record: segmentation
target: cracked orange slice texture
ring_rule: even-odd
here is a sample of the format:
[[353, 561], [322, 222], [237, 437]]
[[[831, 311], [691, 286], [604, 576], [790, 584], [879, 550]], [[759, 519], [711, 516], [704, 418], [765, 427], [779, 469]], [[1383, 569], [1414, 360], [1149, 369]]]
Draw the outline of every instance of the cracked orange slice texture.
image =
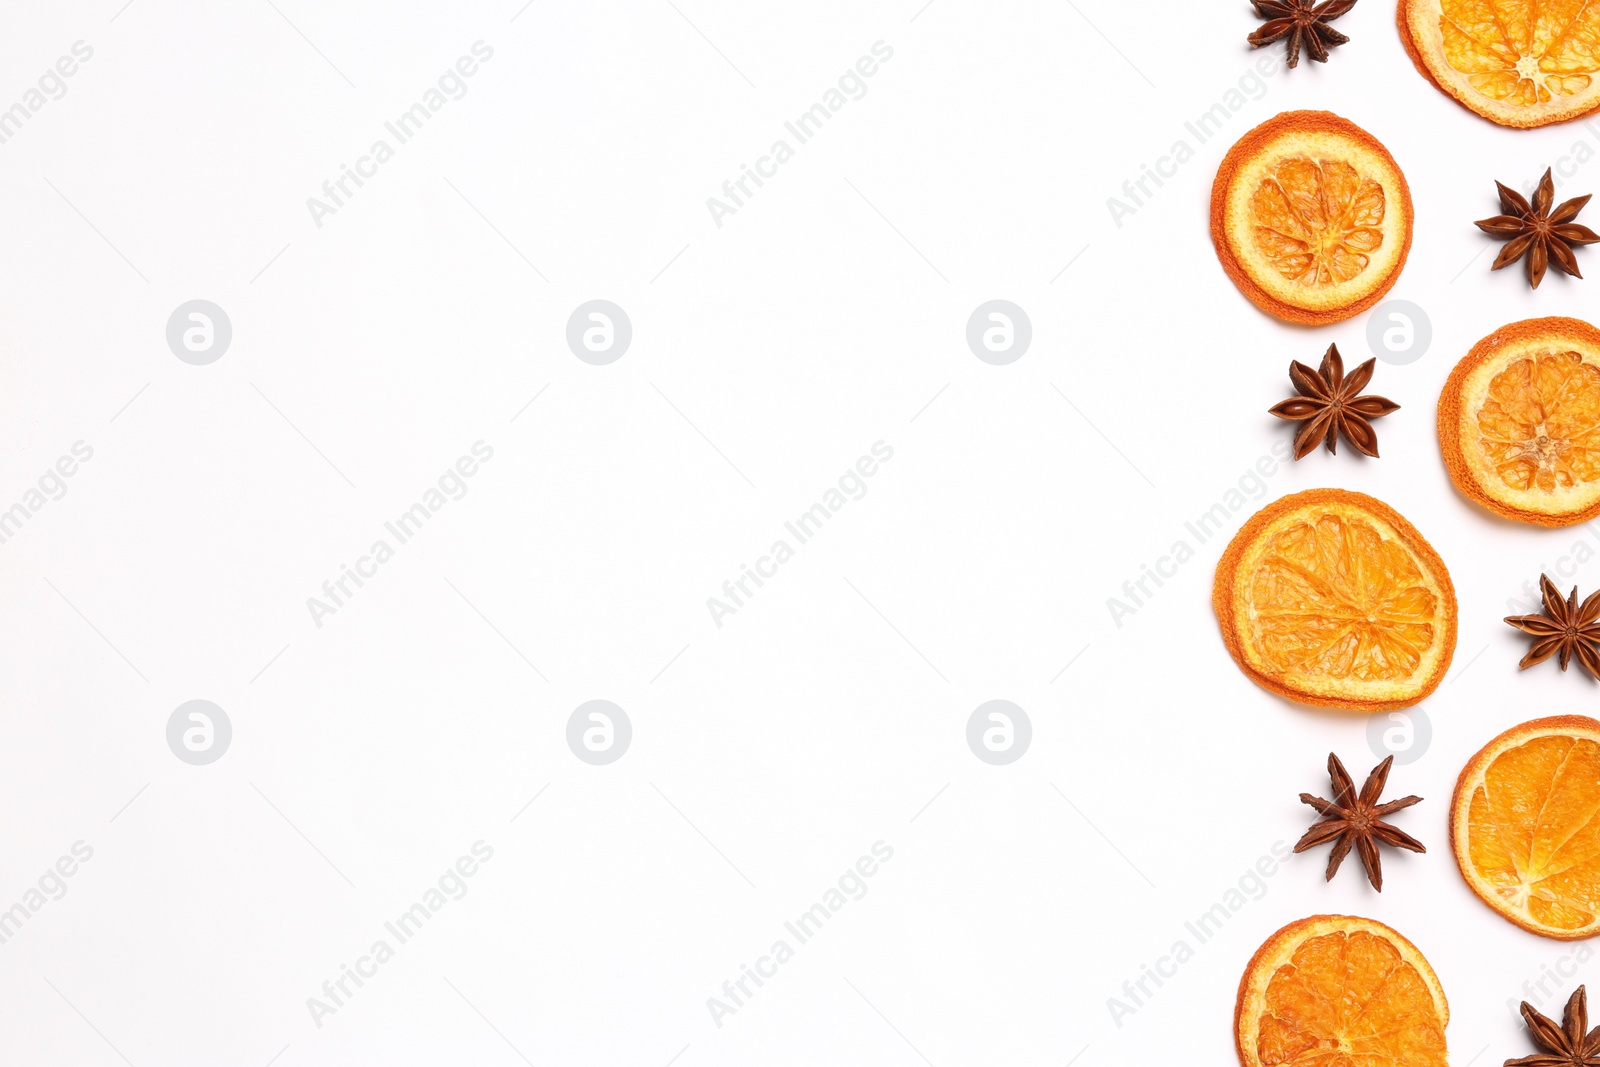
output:
[[1212, 600], [1227, 647], [1241, 670], [1259, 686], [1298, 702], [1361, 711], [1389, 710], [1414, 705], [1438, 688], [1453, 655], [1457, 630], [1457, 607], [1451, 580], [1441, 559], [1413, 525], [1388, 506], [1368, 495], [1339, 489], [1318, 489], [1285, 496], [1246, 521], [1218, 563]]
[[1351, 1064], [1374, 1067], [1445, 1067], [1447, 1060], [1445, 1031], [1449, 1018], [1448, 1003], [1434, 970], [1419, 950], [1394, 929], [1368, 918], [1319, 914], [1287, 925], [1267, 940], [1250, 961], [1240, 983], [1235, 1014], [1236, 1047], [1242, 1067], [1322, 1067]]
[[1501, 516], [1544, 526], [1563, 526], [1587, 521], [1600, 514], [1600, 330], [1582, 320], [1554, 317], [1519, 321], [1503, 327], [1477, 343], [1452, 371], [1440, 394], [1437, 425], [1442, 454], [1454, 484], [1469, 498]]
[[1565, 941], [1600, 934], [1600, 721], [1580, 716], [1559, 716], [1529, 721], [1500, 734], [1470, 760], [1460, 774], [1451, 806], [1450, 840], [1461, 874], [1475, 894], [1496, 912], [1527, 931]]
[[1403, 43], [1418, 70], [1438, 88], [1475, 113], [1500, 125], [1527, 128], [1570, 120], [1600, 108], [1600, 6], [1584, 0], [1399, 0], [1397, 18]]
[[1371, 307], [1394, 285], [1405, 262], [1412, 241], [1413, 211], [1409, 189], [1400, 169], [1384, 146], [1357, 125], [1326, 111], [1285, 112], [1248, 132], [1227, 152], [1214, 182], [1210, 207], [1213, 242], [1224, 270], [1247, 298], [1269, 314], [1301, 324], [1324, 324], [1346, 319]]

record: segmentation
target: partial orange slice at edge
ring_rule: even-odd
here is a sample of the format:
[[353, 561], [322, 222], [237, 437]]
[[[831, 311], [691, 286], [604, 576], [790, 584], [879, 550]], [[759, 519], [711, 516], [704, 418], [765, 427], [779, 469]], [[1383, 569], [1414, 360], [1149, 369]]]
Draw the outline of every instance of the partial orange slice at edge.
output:
[[1434, 86], [1476, 114], [1506, 127], [1531, 128], [1570, 120], [1600, 110], [1600, 8], [1591, 3], [1538, 0], [1496, 0], [1492, 6], [1481, 0], [1398, 0], [1397, 19], [1402, 41], [1415, 66]]
[[1563, 941], [1600, 934], [1600, 721], [1582, 716], [1556, 716], [1528, 721], [1497, 736], [1470, 760], [1460, 774], [1452, 802], [1450, 829], [1452, 849], [1464, 881], [1489, 907], [1524, 930]]
[[1600, 330], [1578, 319], [1550, 317], [1512, 322], [1479, 341], [1454, 368], [1440, 394], [1437, 422], [1441, 451], [1453, 482], [1469, 499], [1502, 516], [1543, 526], [1563, 526], [1587, 521], [1600, 514]]
[[1449, 1018], [1448, 1004], [1435, 972], [1419, 950], [1395, 930], [1374, 920], [1351, 916], [1319, 915], [1293, 922], [1270, 937], [1252, 957], [1240, 982], [1235, 1013], [1236, 1046], [1242, 1067], [1324, 1067], [1335, 1063], [1391, 1064], [1409, 1067], [1445, 1067], [1447, 1060], [1445, 1031]]

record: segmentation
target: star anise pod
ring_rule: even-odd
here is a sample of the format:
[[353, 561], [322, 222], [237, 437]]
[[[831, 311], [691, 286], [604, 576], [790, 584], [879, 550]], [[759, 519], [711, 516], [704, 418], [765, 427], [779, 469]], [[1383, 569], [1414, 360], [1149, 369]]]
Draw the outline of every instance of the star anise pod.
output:
[[1585, 987], [1580, 985], [1571, 996], [1565, 1007], [1561, 1026], [1539, 1012], [1524, 1000], [1521, 1005], [1521, 1012], [1535, 1044], [1548, 1051], [1530, 1056], [1506, 1060], [1504, 1067], [1600, 1067], [1600, 1027], [1587, 1031], [1588, 1022]]
[[1327, 63], [1330, 48], [1347, 42], [1349, 38], [1327, 24], [1351, 10], [1357, 0], [1328, 0], [1315, 4], [1310, 0], [1251, 0], [1258, 17], [1268, 20], [1246, 38], [1254, 49], [1287, 38], [1287, 67], [1297, 67], [1302, 45], [1313, 60]]
[[1282, 419], [1303, 422], [1294, 439], [1294, 458], [1298, 461], [1325, 441], [1329, 452], [1334, 454], [1340, 434], [1366, 456], [1378, 457], [1377, 437], [1369, 419], [1385, 416], [1399, 410], [1398, 405], [1381, 396], [1359, 394], [1372, 378], [1376, 360], [1371, 358], [1346, 376], [1336, 345], [1330, 345], [1317, 371], [1297, 361], [1292, 361], [1289, 372], [1292, 383], [1300, 394], [1269, 408], [1270, 413]]
[[1306, 793], [1300, 793], [1300, 801], [1317, 809], [1326, 818], [1313, 824], [1297, 843], [1292, 851], [1299, 853], [1329, 841], [1335, 841], [1324, 879], [1330, 881], [1353, 846], [1356, 850], [1374, 889], [1382, 892], [1381, 864], [1378, 847], [1380, 843], [1421, 853], [1427, 850], [1418, 840], [1382, 820], [1385, 816], [1420, 802], [1422, 798], [1413, 796], [1378, 804], [1393, 760], [1392, 754], [1370, 772], [1358, 795], [1355, 791], [1352, 779], [1336, 755], [1330, 752], [1328, 770], [1335, 796], [1332, 802]]
[[1559, 653], [1559, 665], [1564, 672], [1574, 656], [1592, 678], [1600, 680], [1600, 591], [1590, 594], [1580, 605], [1575, 586], [1568, 599], [1563, 601], [1557, 589], [1547, 576], [1541, 574], [1540, 585], [1545, 611], [1541, 614], [1506, 617], [1506, 623], [1538, 638], [1519, 664], [1519, 669], [1526, 669]]
[[1567, 200], [1552, 211], [1554, 188], [1551, 171], [1547, 169], [1536, 190], [1531, 204], [1521, 194], [1496, 181], [1504, 214], [1475, 222], [1481, 230], [1507, 242], [1498, 255], [1491, 269], [1497, 271], [1527, 255], [1527, 276], [1532, 288], [1537, 289], [1550, 263], [1569, 275], [1582, 278], [1572, 247], [1600, 242], [1600, 236], [1588, 227], [1571, 222], [1592, 197], [1588, 195]]

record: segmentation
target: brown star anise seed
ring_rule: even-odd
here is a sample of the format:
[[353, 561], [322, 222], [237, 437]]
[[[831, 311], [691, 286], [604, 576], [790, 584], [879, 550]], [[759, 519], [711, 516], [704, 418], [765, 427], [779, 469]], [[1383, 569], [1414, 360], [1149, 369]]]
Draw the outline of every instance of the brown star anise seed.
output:
[[1346, 377], [1336, 345], [1330, 345], [1318, 371], [1293, 360], [1289, 372], [1292, 383], [1301, 393], [1270, 408], [1268, 412], [1282, 419], [1303, 422], [1294, 439], [1294, 459], [1299, 460], [1325, 441], [1329, 452], [1336, 453], [1336, 441], [1341, 435], [1365, 455], [1378, 458], [1378, 445], [1375, 431], [1368, 420], [1394, 413], [1400, 406], [1381, 396], [1359, 394], [1373, 376], [1376, 359], [1369, 359]]
[[1526, 669], [1559, 653], [1559, 666], [1564, 672], [1574, 656], [1592, 678], [1600, 680], [1600, 591], [1590, 594], [1580, 605], [1575, 586], [1565, 603], [1548, 576], [1541, 574], [1540, 585], [1545, 611], [1541, 614], [1506, 617], [1504, 622], [1534, 636], [1536, 640], [1518, 665], [1520, 669]]
[[1347, 42], [1349, 38], [1326, 24], [1352, 10], [1356, 0], [1325, 0], [1317, 5], [1311, 0], [1251, 0], [1257, 16], [1268, 20], [1246, 38], [1254, 49], [1287, 38], [1287, 67], [1297, 67], [1302, 45], [1313, 60], [1327, 63], [1330, 48]]
[[1549, 264], [1574, 277], [1582, 278], [1573, 247], [1600, 242], [1600, 236], [1587, 227], [1571, 222], [1592, 197], [1588, 195], [1567, 200], [1552, 211], [1554, 187], [1551, 170], [1547, 169], [1536, 190], [1531, 205], [1521, 194], [1496, 181], [1504, 214], [1475, 222], [1481, 230], [1507, 242], [1490, 268], [1497, 271], [1527, 255], [1527, 276], [1532, 289], [1538, 288]]
[[1393, 760], [1392, 754], [1371, 771], [1358, 795], [1355, 791], [1352, 779], [1336, 755], [1329, 753], [1328, 772], [1336, 795], [1332, 802], [1306, 793], [1300, 793], [1300, 801], [1315, 808], [1327, 818], [1312, 825], [1292, 849], [1298, 853], [1329, 841], [1335, 841], [1324, 879], [1330, 881], [1353, 846], [1356, 850], [1374, 889], [1382, 892], [1381, 862], [1378, 847], [1379, 843], [1423, 853], [1427, 850], [1419, 841], [1382, 820], [1385, 816], [1420, 802], [1421, 798], [1414, 795], [1381, 804], [1377, 802], [1384, 788]]
[[1600, 1067], [1600, 1026], [1593, 1031], [1587, 1031], [1586, 987], [1580, 985], [1571, 996], [1565, 1007], [1561, 1026], [1539, 1012], [1526, 1001], [1521, 1003], [1521, 1012], [1535, 1044], [1548, 1051], [1530, 1056], [1506, 1060], [1503, 1067]]

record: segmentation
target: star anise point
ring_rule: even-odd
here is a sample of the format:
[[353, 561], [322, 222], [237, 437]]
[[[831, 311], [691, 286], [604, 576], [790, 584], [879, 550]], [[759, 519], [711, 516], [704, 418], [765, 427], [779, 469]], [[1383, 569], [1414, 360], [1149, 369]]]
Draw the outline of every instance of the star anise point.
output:
[[1592, 594], [1579, 604], [1576, 585], [1567, 598], [1563, 598], [1549, 577], [1541, 573], [1540, 586], [1544, 611], [1536, 614], [1506, 617], [1504, 622], [1536, 638], [1518, 665], [1523, 670], [1555, 656], [1563, 672], [1575, 658], [1592, 679], [1600, 680], [1600, 625], [1596, 621], [1596, 615], [1600, 615], [1600, 590]]
[[1299, 461], [1325, 442], [1329, 453], [1336, 453], [1336, 443], [1341, 436], [1363, 454], [1375, 458], [1379, 456], [1377, 437], [1370, 420], [1393, 413], [1400, 407], [1382, 396], [1360, 394], [1373, 376], [1376, 360], [1371, 358], [1346, 375], [1336, 345], [1330, 345], [1318, 369], [1314, 370], [1298, 361], [1292, 361], [1288, 376], [1299, 394], [1270, 408], [1268, 412], [1282, 419], [1301, 422], [1294, 439], [1294, 458]]
[[1283, 40], [1287, 40], [1286, 53], [1287, 67], [1297, 67], [1302, 49], [1313, 61], [1327, 63], [1331, 48], [1348, 42], [1349, 38], [1327, 24], [1348, 12], [1357, 0], [1266, 0], [1251, 0], [1257, 16], [1266, 21], [1246, 38], [1253, 48], [1259, 48]]
[[1383, 820], [1384, 816], [1419, 802], [1421, 797], [1411, 796], [1382, 804], [1378, 803], [1393, 762], [1393, 756], [1388, 757], [1370, 772], [1359, 792], [1336, 754], [1329, 753], [1328, 771], [1335, 795], [1332, 801], [1305, 793], [1300, 794], [1301, 801], [1317, 810], [1324, 818], [1313, 824], [1295, 845], [1293, 851], [1299, 853], [1330, 841], [1334, 843], [1324, 880], [1331, 880], [1344, 859], [1353, 849], [1359, 857], [1371, 884], [1376, 891], [1382, 891], [1381, 859], [1378, 846], [1382, 844], [1421, 853], [1427, 851], [1421, 842]]
[[1534, 1044], [1546, 1051], [1530, 1056], [1506, 1060], [1505, 1067], [1600, 1067], [1600, 1027], [1594, 1032], [1587, 1032], [1588, 1018], [1585, 986], [1580, 985], [1572, 994], [1563, 1010], [1563, 1022], [1559, 1025], [1525, 1001], [1521, 1003], [1521, 1013]]
[[1554, 185], [1552, 171], [1547, 168], [1536, 189], [1532, 202], [1500, 182], [1496, 181], [1503, 213], [1475, 223], [1482, 231], [1506, 242], [1490, 269], [1499, 270], [1526, 257], [1526, 272], [1531, 288], [1537, 289], [1550, 265], [1574, 277], [1582, 277], [1574, 251], [1576, 246], [1600, 242], [1600, 234], [1572, 221], [1590, 199], [1589, 195], [1569, 199], [1553, 209]]

